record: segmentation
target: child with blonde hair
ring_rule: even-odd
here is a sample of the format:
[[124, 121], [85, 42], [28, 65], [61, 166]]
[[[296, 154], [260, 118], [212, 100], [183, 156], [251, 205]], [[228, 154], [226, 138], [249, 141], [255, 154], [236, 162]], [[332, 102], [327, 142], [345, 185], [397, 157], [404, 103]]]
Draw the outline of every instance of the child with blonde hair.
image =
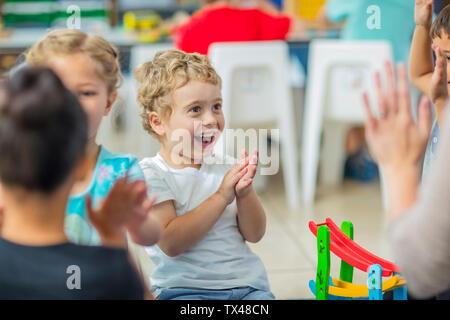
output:
[[[96, 143], [96, 136], [103, 117], [108, 115], [117, 97], [117, 90], [120, 84], [121, 74], [118, 60], [119, 56], [118, 50], [111, 44], [100, 36], [87, 34], [79, 30], [62, 29], [53, 31], [48, 34], [29, 49], [26, 53], [26, 65], [31, 66], [45, 66], [51, 68], [61, 79], [67, 88], [76, 94], [88, 117], [88, 133], [87, 156], [90, 161], [88, 173], [85, 179], [76, 183], [72, 189], [67, 207], [65, 223], [65, 229], [70, 241], [80, 244], [97, 245], [101, 243], [98, 233], [90, 223], [87, 215], [86, 204], [92, 203], [93, 207], [106, 206], [105, 200], [109, 192], [117, 180], [124, 177], [128, 177], [129, 182], [145, 179], [139, 167], [137, 158], [133, 155], [113, 153]], [[141, 196], [139, 204], [128, 209], [134, 213], [133, 217], [126, 225], [126, 229], [133, 241], [139, 244], [148, 245], [156, 243], [160, 235], [161, 227], [157, 220], [148, 214], [153, 202], [147, 198], [145, 183], [140, 183], [138, 192]], [[140, 232], [141, 227], [145, 227], [146, 233]]]
[[257, 242], [264, 236], [266, 225], [265, 212], [252, 185], [258, 162], [257, 150], [249, 157], [243, 150], [240, 161], [212, 153], [212, 149], [224, 128], [225, 121], [222, 111], [221, 80], [205, 56], [198, 54], [188, 54], [178, 50], [169, 50], [157, 53], [154, 59], [139, 66], [134, 72], [139, 85], [137, 99], [142, 109], [141, 115], [144, 128], [161, 143], [161, 149], [155, 157], [145, 158], [140, 162], [148, 185], [157, 196], [153, 212], [161, 220], [163, 227], [162, 237], [156, 245], [146, 248], [156, 266], [150, 278], [155, 295], [160, 299], [273, 299], [263, 262], [250, 250], [245, 241]]

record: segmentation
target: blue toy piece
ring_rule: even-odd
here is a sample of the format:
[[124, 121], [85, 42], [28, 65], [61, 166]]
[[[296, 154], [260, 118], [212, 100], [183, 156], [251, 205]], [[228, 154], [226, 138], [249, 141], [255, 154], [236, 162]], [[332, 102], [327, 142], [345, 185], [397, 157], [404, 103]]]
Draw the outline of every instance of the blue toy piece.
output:
[[368, 273], [368, 284], [369, 296], [369, 300], [383, 300], [382, 283], [382, 267], [378, 264], [373, 264], [375, 265], [370, 266]]
[[[393, 290], [393, 300], [407, 300], [407, 290], [406, 286], [404, 286]], [[395, 271], [393, 275], [399, 275], [399, 273], [395, 273]]]

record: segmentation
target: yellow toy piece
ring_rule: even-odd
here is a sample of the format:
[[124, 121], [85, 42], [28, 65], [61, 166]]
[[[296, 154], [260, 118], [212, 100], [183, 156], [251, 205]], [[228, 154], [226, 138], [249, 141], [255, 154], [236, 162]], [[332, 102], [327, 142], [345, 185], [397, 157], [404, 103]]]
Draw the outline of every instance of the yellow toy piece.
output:
[[129, 11], [124, 14], [123, 19], [124, 26], [126, 30], [132, 31], [136, 31], [149, 30], [155, 28], [162, 22], [162, 18], [154, 11]]
[[[329, 294], [332, 295], [342, 297], [357, 298], [370, 296], [369, 295], [368, 287], [364, 285], [360, 285], [343, 281], [338, 279], [332, 278], [333, 286], [329, 286]], [[407, 283], [397, 275], [395, 275], [382, 283], [382, 292], [393, 290], [403, 286]]]

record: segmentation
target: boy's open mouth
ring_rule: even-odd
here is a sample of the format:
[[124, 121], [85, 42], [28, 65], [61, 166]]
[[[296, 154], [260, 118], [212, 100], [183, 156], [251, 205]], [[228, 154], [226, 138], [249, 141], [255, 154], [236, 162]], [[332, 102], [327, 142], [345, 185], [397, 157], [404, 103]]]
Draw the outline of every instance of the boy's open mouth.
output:
[[198, 143], [202, 145], [202, 149], [205, 149], [212, 145], [215, 141], [215, 135], [206, 134], [201, 136], [196, 136], [195, 138], [197, 142]]

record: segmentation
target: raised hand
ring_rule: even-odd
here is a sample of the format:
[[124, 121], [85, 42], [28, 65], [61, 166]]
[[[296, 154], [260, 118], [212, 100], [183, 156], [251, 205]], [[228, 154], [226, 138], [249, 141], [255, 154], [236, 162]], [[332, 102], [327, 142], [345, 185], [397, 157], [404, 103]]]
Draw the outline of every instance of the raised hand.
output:
[[436, 57], [436, 63], [434, 71], [431, 79], [430, 92], [430, 98], [433, 103], [437, 104], [446, 102], [448, 98], [448, 91], [447, 68], [447, 57], [443, 53], [439, 46], [433, 43], [432, 47], [435, 53]]
[[431, 124], [430, 101], [426, 98], [422, 98], [419, 105], [418, 118], [417, 124], [412, 117], [408, 82], [405, 65], [399, 64], [397, 69], [398, 77], [397, 83], [395, 83], [393, 69], [391, 63], [386, 63], [387, 82], [389, 90], [386, 94], [382, 91], [381, 86], [380, 75], [376, 73], [376, 85], [378, 100], [378, 106], [381, 117], [380, 119], [375, 118], [372, 113], [369, 103], [367, 93], [362, 94], [367, 114], [366, 129], [367, 140], [370, 149], [373, 156], [384, 169], [393, 169], [393, 171], [406, 165], [416, 166], [423, 155], [426, 147], [430, 132]]
[[118, 179], [101, 205], [99, 209], [93, 209], [92, 205], [92, 201], [89, 196], [86, 200], [87, 211], [90, 222], [97, 230], [101, 237], [111, 238], [118, 237], [129, 223], [137, 223], [146, 217], [153, 203], [148, 201], [146, 185], [144, 181], [140, 181], [128, 182], [128, 176]]
[[[236, 196], [240, 197], [244, 197], [250, 190], [253, 180], [254, 176], [255, 176], [258, 164], [258, 152], [259, 151], [255, 150], [251, 158], [249, 158], [249, 162], [247, 167], [247, 171], [245, 175], [238, 181], [235, 188]], [[245, 150], [241, 150], [241, 159], [246, 159], [248, 156]]]
[[415, 3], [415, 14], [414, 16], [416, 25], [418, 25], [422, 26], [426, 28], [430, 28], [432, 23], [433, 5], [433, 0], [416, 0]]
[[247, 167], [249, 160], [248, 158], [243, 158], [236, 163], [225, 175], [222, 181], [221, 185], [216, 193], [223, 197], [227, 204], [232, 203], [236, 196], [235, 192], [235, 188], [237, 184], [243, 176], [247, 173], [248, 169]]

